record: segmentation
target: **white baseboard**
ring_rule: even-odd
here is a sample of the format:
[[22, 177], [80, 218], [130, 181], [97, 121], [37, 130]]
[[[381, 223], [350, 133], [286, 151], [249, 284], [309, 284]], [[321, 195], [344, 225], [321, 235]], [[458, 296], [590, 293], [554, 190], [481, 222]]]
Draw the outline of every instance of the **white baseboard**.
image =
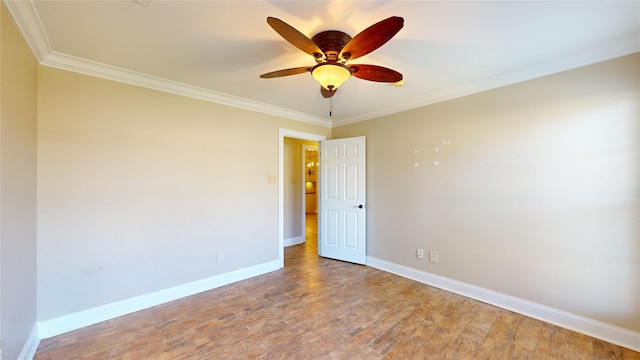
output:
[[34, 325], [25, 344], [22, 349], [18, 356], [18, 360], [32, 360], [36, 352], [39, 345], [40, 339], [38, 335], [38, 326]]
[[284, 245], [285, 247], [299, 244], [306, 242], [303, 236], [297, 236], [299, 237], [287, 238], [289, 239], [284, 239]]
[[148, 294], [143, 295], [104, 305], [44, 321], [37, 323], [39, 339], [44, 339], [117, 317], [192, 295], [273, 271], [281, 268], [279, 260], [233, 271]]
[[471, 298], [533, 318], [615, 344], [640, 352], [640, 333], [618, 327], [529, 301], [476, 286], [437, 275], [367, 256], [367, 265], [391, 273]]
[[[487, 303], [565, 328], [616, 344], [640, 352], [640, 333], [618, 327], [546, 306], [469, 284], [368, 256], [366, 265]], [[281, 267], [278, 260], [230, 272], [156, 292], [132, 298], [40, 322], [33, 329], [19, 356], [18, 360], [30, 360], [35, 355], [40, 339], [47, 338], [147, 308], [212, 289], [273, 271]]]

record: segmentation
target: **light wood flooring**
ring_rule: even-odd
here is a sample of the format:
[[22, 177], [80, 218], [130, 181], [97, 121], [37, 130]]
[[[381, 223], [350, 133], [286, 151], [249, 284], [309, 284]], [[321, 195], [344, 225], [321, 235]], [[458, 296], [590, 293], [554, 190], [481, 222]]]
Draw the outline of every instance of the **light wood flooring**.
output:
[[314, 226], [310, 226], [307, 243], [286, 248], [284, 269], [107, 321], [41, 341], [35, 360], [112, 359], [376, 359], [640, 359], [639, 353], [448, 292], [371, 268], [318, 257]]

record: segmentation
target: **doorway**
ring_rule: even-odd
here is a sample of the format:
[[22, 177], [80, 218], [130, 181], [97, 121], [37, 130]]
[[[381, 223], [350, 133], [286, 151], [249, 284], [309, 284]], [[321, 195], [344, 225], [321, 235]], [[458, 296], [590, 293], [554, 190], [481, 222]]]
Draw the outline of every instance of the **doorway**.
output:
[[[279, 257], [280, 267], [284, 267], [284, 247], [295, 243], [304, 241], [306, 226], [306, 174], [306, 158], [302, 156], [301, 144], [317, 147], [320, 141], [326, 140], [326, 136], [284, 129], [280, 129], [279, 134], [279, 225]], [[316, 177], [316, 191], [319, 184]], [[294, 149], [290, 148], [292, 143], [299, 145], [294, 145]], [[296, 156], [290, 156], [293, 152]]]
[[[318, 173], [319, 169], [318, 154], [318, 142], [309, 143], [305, 142], [301, 146], [302, 173], [301, 177], [303, 180], [301, 213], [304, 242], [308, 240], [310, 234], [315, 234], [317, 239], [317, 225], [318, 203]], [[311, 227], [315, 226], [315, 232]]]

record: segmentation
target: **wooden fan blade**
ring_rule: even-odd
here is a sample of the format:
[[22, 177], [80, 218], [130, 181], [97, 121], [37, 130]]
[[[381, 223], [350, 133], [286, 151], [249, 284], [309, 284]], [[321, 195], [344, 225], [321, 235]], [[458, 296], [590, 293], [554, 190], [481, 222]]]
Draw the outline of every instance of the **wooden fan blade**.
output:
[[310, 39], [296, 29], [279, 19], [272, 17], [268, 17], [267, 22], [271, 27], [287, 41], [301, 50], [315, 57], [322, 57], [324, 52]]
[[286, 76], [298, 74], [307, 72], [311, 71], [314, 67], [299, 67], [295, 68], [292, 68], [275, 71], [267, 73], [260, 75], [260, 78], [273, 78]]
[[394, 83], [402, 80], [404, 75], [394, 70], [387, 68], [375, 65], [349, 65], [352, 72], [352, 75], [360, 79], [378, 82], [389, 82]]
[[369, 27], [351, 39], [340, 52], [339, 57], [347, 60], [357, 58], [367, 54], [378, 48], [395, 36], [403, 26], [404, 22], [403, 18], [394, 16], [381, 21]]
[[329, 98], [333, 96], [334, 96], [337, 91], [337, 89], [331, 90], [332, 91], [325, 89], [322, 85], [320, 88], [322, 96], [325, 98]]

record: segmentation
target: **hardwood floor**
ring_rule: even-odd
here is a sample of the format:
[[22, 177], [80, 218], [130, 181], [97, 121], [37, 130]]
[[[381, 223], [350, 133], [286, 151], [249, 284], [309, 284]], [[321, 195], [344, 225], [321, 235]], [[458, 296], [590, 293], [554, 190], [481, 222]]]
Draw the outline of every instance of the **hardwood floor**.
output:
[[42, 341], [35, 356], [36, 360], [111, 359], [369, 359], [640, 359], [639, 353], [448, 292], [371, 268], [318, 257], [314, 231], [312, 226], [306, 243], [286, 248], [284, 269], [107, 321]]

